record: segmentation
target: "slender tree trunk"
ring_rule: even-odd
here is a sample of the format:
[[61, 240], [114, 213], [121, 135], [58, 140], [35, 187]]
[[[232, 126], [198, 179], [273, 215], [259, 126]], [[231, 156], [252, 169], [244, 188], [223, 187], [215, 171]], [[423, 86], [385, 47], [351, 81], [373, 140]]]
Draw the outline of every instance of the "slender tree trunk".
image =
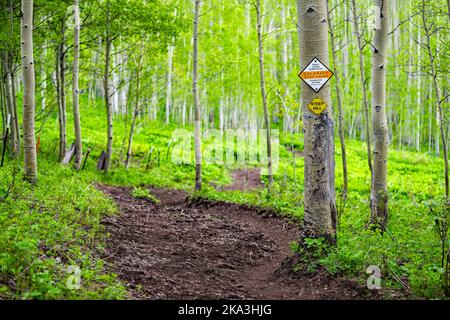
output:
[[264, 118], [266, 133], [266, 143], [268, 162], [268, 185], [269, 191], [271, 185], [273, 182], [272, 155], [271, 144], [271, 140], [270, 129], [271, 129], [267, 103], [266, 87], [265, 80], [264, 59], [264, 55], [262, 27], [261, 1], [262, 0], [256, 0], [257, 26], [257, 27], [259, 54], [260, 83], [260, 87], [262, 100], [263, 104]]
[[[5, 91], [4, 82], [0, 80], [0, 107], [2, 119], [2, 136], [4, 140], [7, 130], [8, 125], [9, 127], [8, 120], [9, 114], [7, 111], [6, 93]], [[3, 68], [1, 74], [4, 74]]]
[[[41, 88], [41, 109], [45, 111], [46, 105], [46, 97], [47, 85], [47, 81], [46, 77], [47, 77], [45, 65], [44, 63], [41, 68], [41, 77], [42, 81]], [[48, 43], [44, 42], [43, 47], [41, 58], [41, 61], [46, 61], [47, 52], [46, 48]]]
[[[336, 222], [336, 209], [334, 183], [334, 129], [329, 82], [317, 93], [302, 82], [301, 90], [304, 133], [304, 151], [305, 155], [304, 182], [304, 225], [302, 238], [313, 238], [324, 237], [330, 244], [335, 244], [336, 240], [335, 226]], [[329, 64], [328, 49], [328, 26], [325, 20], [327, 15], [326, 0], [297, 0], [300, 59], [300, 68], [304, 69], [316, 56], [325, 65]], [[320, 97], [328, 106], [319, 116], [311, 112], [307, 106], [315, 97]]]
[[17, 104], [16, 91], [16, 80], [15, 73], [13, 69], [14, 68], [13, 61], [13, 54], [11, 51], [10, 56], [10, 67], [11, 73], [10, 71], [11, 80], [12, 102], [12, 107], [13, 105], [12, 112], [13, 112], [12, 116], [11, 121], [14, 121], [14, 125], [16, 129], [15, 131], [16, 135], [15, 139], [17, 146], [17, 151], [19, 156], [20, 154], [20, 147], [21, 143], [20, 130], [18, 112]]
[[[8, 65], [10, 80], [12, 109], [11, 110], [11, 126], [14, 126], [14, 132], [11, 133], [14, 134], [14, 146], [13, 150], [12, 157], [17, 159], [20, 155], [20, 150], [21, 142], [19, 121], [17, 108], [16, 87], [16, 81], [14, 69], [14, 65], [15, 49], [13, 48], [9, 50], [8, 57], [9, 58]], [[10, 0], [9, 5], [10, 30], [10, 34], [13, 35], [15, 34], [14, 21], [14, 1]]]
[[[422, 16], [423, 28], [425, 29], [426, 45], [428, 55], [430, 64], [430, 69], [433, 80], [434, 91], [435, 95], [435, 102], [438, 119], [437, 123], [440, 130], [442, 145], [444, 161], [445, 194], [449, 201], [449, 169], [447, 140], [446, 136], [445, 127], [446, 120], [445, 119], [445, 114], [443, 113], [442, 106], [441, 94], [439, 85], [438, 80], [438, 72], [435, 64], [436, 62], [431, 47], [431, 35], [430, 26], [428, 26], [426, 9], [425, 8], [426, 4], [424, 0], [422, 0]], [[436, 145], [439, 145], [439, 139], [436, 139]]]
[[368, 165], [372, 176], [373, 174], [373, 170], [372, 157], [371, 153], [372, 151], [370, 130], [369, 109], [367, 95], [366, 84], [365, 69], [364, 56], [362, 42], [362, 35], [360, 31], [359, 22], [355, 0], [352, 0], [352, 7], [355, 30], [357, 41], [359, 53], [360, 79], [362, 87], [363, 97], [363, 103], [365, 119], [366, 124], [365, 131], [365, 138], [367, 143]]
[[[421, 107], [419, 107], [418, 119], [417, 123], [416, 132], [416, 151], [419, 152], [421, 151], [421, 129], [422, 131], [421, 124], [426, 122], [424, 122], [425, 116], [423, 116], [424, 119], [421, 119], [422, 114], [424, 114]], [[420, 71], [419, 72], [419, 73], [417, 81], [417, 106], [422, 106], [422, 92], [421, 94], [422, 86], [422, 81]], [[421, 47], [422, 49], [421, 40], [421, 31], [419, 28], [418, 33], [418, 41], [417, 45], [418, 61], [418, 69], [421, 70]]]
[[331, 50], [333, 59], [335, 82], [335, 86], [338, 108], [338, 115], [339, 135], [341, 146], [342, 159], [343, 173], [343, 184], [342, 199], [347, 199], [348, 189], [348, 174], [347, 163], [346, 150], [344, 130], [344, 125], [342, 105], [342, 97], [340, 87], [340, 78], [339, 69], [337, 66], [338, 61], [335, 41], [334, 26], [331, 19], [331, 13], [329, 10], [329, 4], [330, 0], [327, 0], [327, 5], [328, 21], [330, 33], [331, 45]]
[[73, 105], [74, 128], [75, 138], [75, 160], [74, 165], [77, 171], [79, 170], [81, 165], [82, 159], [82, 151], [81, 128], [80, 120], [79, 101], [79, 90], [78, 86], [79, 72], [79, 62], [80, 52], [79, 48], [80, 42], [80, 21], [79, 2], [78, 0], [74, 0], [74, 6], [73, 10], [74, 14], [74, 44], [73, 77], [72, 81]]
[[373, 158], [374, 156], [373, 174], [371, 196], [371, 223], [379, 226], [383, 232], [386, 228], [388, 217], [388, 201], [387, 178], [388, 138], [388, 130], [386, 112], [386, 70], [388, 38], [389, 18], [389, 0], [374, 0], [374, 4], [378, 7], [375, 26], [373, 46], [372, 65], [372, 120], [374, 143]]
[[125, 164], [125, 168], [128, 169], [131, 157], [132, 151], [132, 145], [135, 128], [136, 121], [140, 111], [140, 97], [141, 87], [140, 89], [141, 83], [141, 73], [143, 53], [143, 43], [141, 42], [137, 68], [136, 75], [136, 91], [135, 106], [134, 106], [132, 122], [130, 130], [128, 144], [126, 160]]
[[66, 27], [65, 16], [61, 21], [61, 41], [58, 47], [59, 80], [60, 81], [59, 88], [59, 94], [60, 98], [59, 113], [59, 163], [63, 160], [66, 152], [67, 146], [66, 123], [66, 106], [65, 83], [65, 33]]
[[193, 85], [193, 90], [195, 113], [194, 140], [195, 138], [195, 163], [196, 167], [195, 188], [196, 191], [200, 191], [202, 187], [202, 146], [201, 127], [202, 123], [201, 118], [201, 107], [199, 103], [198, 88], [198, 32], [199, 14], [200, 10], [201, 0], [195, 0], [194, 19], [193, 44]]
[[109, 28], [110, 28], [110, 13], [109, 9], [110, 4], [109, 0], [107, 0], [106, 23], [105, 50], [104, 82], [104, 89], [105, 103], [107, 115], [107, 141], [105, 165], [105, 172], [107, 172], [110, 168], [112, 156], [113, 136], [113, 112], [111, 103], [110, 84], [109, 80], [110, 72], [110, 65], [111, 53], [112, 41]]
[[[432, 141], [432, 137], [433, 121], [433, 108], [431, 103], [428, 103], [429, 106], [428, 111], [428, 120], [429, 118], [428, 125], [428, 152], [431, 156]], [[431, 94], [429, 89], [428, 92], [428, 102], [431, 98]]]
[[168, 65], [167, 82], [166, 103], [165, 112], [166, 120], [166, 124], [169, 124], [170, 120], [170, 111], [172, 103], [172, 77], [173, 61], [174, 45], [170, 44], [168, 50]]
[[33, 0], [22, 0], [21, 5], [22, 14], [21, 21], [21, 49], [23, 76], [24, 87], [23, 92], [23, 121], [24, 151], [25, 179], [34, 185], [37, 181], [37, 159], [36, 154], [35, 131], [34, 121], [35, 107], [35, 79], [33, 53]]
[[12, 83], [11, 68], [7, 53], [5, 52], [3, 56], [3, 66], [5, 75], [4, 79], [5, 91], [5, 95], [7, 108], [7, 112], [10, 117], [10, 139], [11, 157], [17, 159], [20, 154], [20, 150], [18, 137], [17, 114], [17, 110], [15, 110], [14, 96], [13, 94]]

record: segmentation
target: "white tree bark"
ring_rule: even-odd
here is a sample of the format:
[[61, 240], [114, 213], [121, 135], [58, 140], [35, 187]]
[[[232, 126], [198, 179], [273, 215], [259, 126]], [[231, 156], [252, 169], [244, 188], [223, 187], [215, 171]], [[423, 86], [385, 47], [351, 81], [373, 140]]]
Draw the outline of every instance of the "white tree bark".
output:
[[170, 111], [172, 104], [172, 75], [173, 63], [174, 45], [170, 44], [168, 50], [168, 63], [167, 84], [166, 98], [165, 113], [165, 118], [166, 124], [169, 124], [170, 120]]
[[195, 186], [195, 191], [200, 191], [202, 187], [202, 141], [201, 132], [202, 128], [201, 111], [201, 107], [199, 102], [198, 87], [198, 31], [199, 15], [201, 3], [201, 0], [195, 0], [194, 19], [193, 44], [193, 90], [195, 113], [194, 129], [195, 149], [195, 163], [196, 167]]
[[73, 104], [74, 130], [75, 136], [75, 158], [74, 167], [78, 170], [80, 169], [82, 158], [82, 151], [81, 128], [80, 118], [79, 103], [79, 90], [78, 86], [79, 78], [79, 64], [80, 52], [79, 48], [80, 44], [80, 21], [79, 2], [78, 0], [74, 0], [73, 12], [74, 16], [74, 47], [73, 52], [74, 56], [73, 63], [72, 92]]
[[[329, 82], [317, 93], [302, 82], [301, 90], [304, 133], [305, 166], [304, 171], [304, 225], [301, 238], [314, 238], [323, 237], [330, 243], [334, 244], [336, 240], [335, 227], [336, 211], [334, 181], [334, 129]], [[326, 0], [297, 0], [299, 32], [300, 62], [301, 71], [316, 57], [325, 65], [329, 65], [328, 48], [328, 30], [326, 4]], [[316, 97], [320, 97], [328, 106], [319, 116], [310, 111], [307, 105]]]
[[66, 24], [65, 17], [61, 19], [61, 37], [60, 42], [58, 46], [58, 52], [57, 61], [59, 73], [59, 111], [58, 115], [59, 123], [59, 162], [63, 161], [66, 152], [67, 146], [66, 119], [66, 106], [65, 83], [65, 36]]
[[386, 228], [388, 217], [387, 170], [388, 144], [388, 130], [386, 112], [386, 70], [389, 21], [389, 0], [374, 0], [374, 4], [379, 8], [375, 19], [380, 21], [375, 23], [374, 39], [373, 44], [372, 67], [372, 120], [374, 148], [373, 151], [373, 174], [371, 196], [371, 223], [377, 225], [384, 231]]
[[3, 67], [5, 75], [4, 79], [6, 104], [7, 108], [7, 112], [10, 117], [10, 139], [11, 156], [16, 159], [19, 157], [20, 152], [18, 128], [17, 123], [18, 123], [16, 118], [17, 112], [15, 109], [14, 97], [13, 93], [12, 84], [13, 80], [9, 58], [9, 54], [5, 51], [2, 58], [3, 62]]
[[125, 168], [128, 169], [131, 160], [132, 152], [132, 146], [135, 128], [138, 116], [141, 110], [140, 104], [141, 86], [141, 75], [142, 67], [143, 51], [144, 47], [143, 40], [141, 40], [140, 48], [137, 65], [136, 72], [136, 90], [135, 103], [132, 117], [132, 121], [129, 135], [127, 152], [125, 164]]
[[22, 14], [21, 21], [21, 46], [22, 64], [24, 88], [23, 89], [23, 121], [24, 151], [25, 179], [32, 184], [37, 183], [37, 159], [36, 154], [35, 131], [34, 117], [35, 113], [35, 78], [33, 52], [33, 0], [22, 0], [21, 5]]

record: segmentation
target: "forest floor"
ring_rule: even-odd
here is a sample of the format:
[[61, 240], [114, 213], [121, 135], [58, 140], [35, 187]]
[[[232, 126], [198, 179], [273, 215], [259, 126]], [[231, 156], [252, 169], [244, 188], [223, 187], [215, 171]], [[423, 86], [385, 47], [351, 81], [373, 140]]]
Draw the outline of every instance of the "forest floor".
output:
[[249, 206], [206, 200], [196, 200], [189, 197], [188, 193], [178, 190], [149, 188], [152, 195], [159, 199], [160, 203], [154, 203], [150, 200], [133, 197], [131, 188], [102, 185], [96, 186], [116, 202], [120, 211], [119, 215], [105, 218], [103, 222], [109, 235], [104, 256], [111, 266], [112, 270], [127, 287], [133, 299], [216, 299], [220, 298], [233, 299], [376, 299], [381, 297], [379, 293], [371, 292], [361, 286], [355, 281], [331, 276], [326, 271], [306, 272], [293, 272], [288, 261], [292, 255], [288, 244], [299, 236], [300, 228], [294, 220], [267, 212], [263, 213]]
[[229, 186], [225, 187], [224, 190], [239, 190], [243, 191], [247, 190], [256, 189], [264, 186], [261, 180], [260, 168], [246, 168], [244, 169], [238, 169], [233, 171], [231, 175], [232, 175], [232, 179], [233, 183]]

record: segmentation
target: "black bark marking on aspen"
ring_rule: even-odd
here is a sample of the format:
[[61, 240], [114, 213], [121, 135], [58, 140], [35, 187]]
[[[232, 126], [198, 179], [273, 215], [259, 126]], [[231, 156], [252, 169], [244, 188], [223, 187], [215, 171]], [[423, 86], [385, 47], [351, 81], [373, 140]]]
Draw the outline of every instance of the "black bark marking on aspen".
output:
[[378, 105], [375, 107], [377, 114], [381, 109], [382, 107]]
[[315, 10], [312, 6], [310, 7], [305, 11], [308, 13], [312, 13], [317, 11]]
[[384, 65], [380, 65], [379, 69], [382, 70], [384, 69]]
[[320, 22], [323, 23], [327, 23], [327, 19], [325, 18]]
[[378, 54], [379, 52], [377, 48], [374, 48], [374, 54]]

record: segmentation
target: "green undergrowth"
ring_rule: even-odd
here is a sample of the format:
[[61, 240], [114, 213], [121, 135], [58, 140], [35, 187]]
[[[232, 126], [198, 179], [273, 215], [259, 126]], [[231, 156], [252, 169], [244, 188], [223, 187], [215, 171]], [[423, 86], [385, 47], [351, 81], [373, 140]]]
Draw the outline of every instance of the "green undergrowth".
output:
[[[150, 121], [144, 117], [139, 119], [133, 145], [133, 160], [128, 171], [123, 166], [128, 128], [122, 116], [115, 117], [114, 159], [112, 169], [107, 173], [96, 172], [96, 162], [106, 143], [106, 116], [100, 102], [98, 106], [82, 107], [83, 149], [91, 151], [84, 170], [79, 173], [57, 164], [57, 128], [56, 113], [51, 116], [39, 132], [40, 140], [38, 185], [32, 188], [21, 180], [21, 165], [9, 195], [0, 204], [0, 298], [74, 299], [87, 298], [126, 298], [125, 289], [112, 273], [105, 271], [105, 264], [94, 252], [101, 251], [107, 237], [100, 223], [102, 217], [116, 213], [113, 203], [94, 187], [93, 182], [134, 187], [133, 192], [137, 197], [151, 197], [144, 187], [149, 186], [181, 189], [193, 194], [195, 172], [193, 164], [175, 164], [170, 157], [174, 142], [171, 135], [176, 126], [165, 126], [158, 121]], [[349, 170], [349, 187], [348, 198], [344, 203], [340, 198], [342, 182], [341, 149], [336, 140], [336, 182], [337, 204], [339, 209], [338, 246], [319, 258], [318, 262], [332, 274], [357, 278], [363, 285], [367, 278], [366, 269], [372, 265], [380, 267], [382, 275], [382, 287], [388, 289], [401, 289], [417, 297], [440, 298], [444, 296], [442, 285], [444, 273], [441, 263], [441, 242], [436, 230], [436, 218], [445, 207], [440, 205], [443, 192], [443, 160], [427, 154], [391, 149], [389, 153], [388, 173], [389, 203], [389, 223], [387, 232], [383, 234], [366, 229], [370, 213], [369, 202], [370, 179], [365, 143], [358, 141], [346, 141]], [[280, 163], [270, 192], [265, 188], [241, 191], [224, 190], [224, 186], [231, 184], [231, 171], [239, 167], [235, 165], [212, 164], [203, 166], [203, 190], [195, 196], [263, 207], [300, 220], [303, 218], [303, 158], [299, 156], [294, 160], [289, 148], [303, 149], [302, 135], [280, 135]], [[81, 289], [67, 289], [68, 269], [72, 264], [81, 268]], [[8, 159], [5, 167], [0, 169], [1, 192], [5, 194], [12, 177], [14, 163]], [[68, 112], [68, 128], [72, 127], [71, 112]], [[73, 141], [73, 133], [68, 130], [68, 141]], [[267, 177], [261, 178], [267, 187]]]
[[[91, 182], [72, 170], [40, 159], [39, 166], [40, 170], [38, 186], [32, 187], [22, 180], [22, 169], [13, 162], [9, 162], [0, 171], [0, 190], [2, 198], [0, 205], [0, 299], [118, 299], [126, 296], [126, 291], [114, 274], [106, 271], [104, 261], [98, 257], [104, 246], [104, 241], [107, 237], [100, 223], [102, 217], [118, 213], [114, 204], [93, 186]], [[12, 175], [16, 172], [15, 179]]]

